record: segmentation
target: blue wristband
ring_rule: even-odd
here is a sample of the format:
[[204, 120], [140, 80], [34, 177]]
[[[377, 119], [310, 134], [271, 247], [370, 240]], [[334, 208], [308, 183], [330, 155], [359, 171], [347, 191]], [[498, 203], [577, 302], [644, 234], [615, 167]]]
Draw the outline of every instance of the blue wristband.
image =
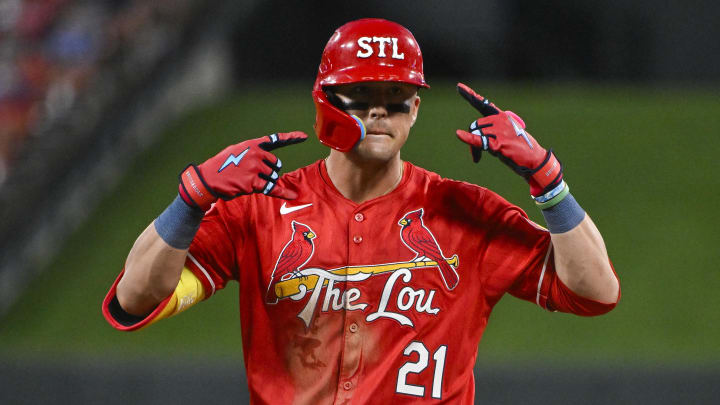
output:
[[169, 245], [177, 249], [188, 249], [197, 231], [205, 213], [197, 208], [191, 207], [186, 204], [179, 195], [175, 199], [154, 222], [155, 229], [161, 238]]
[[585, 217], [585, 212], [580, 206], [571, 194], [568, 193], [563, 199], [563, 200], [549, 208], [541, 211], [544, 217], [549, 230], [552, 233], [564, 233], [576, 227]]

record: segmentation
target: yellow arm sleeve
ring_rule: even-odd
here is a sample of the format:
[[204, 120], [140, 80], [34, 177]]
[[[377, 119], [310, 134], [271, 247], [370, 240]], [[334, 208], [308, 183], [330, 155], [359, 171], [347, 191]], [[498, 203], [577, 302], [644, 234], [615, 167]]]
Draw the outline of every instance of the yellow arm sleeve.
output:
[[201, 281], [196, 277], [194, 273], [187, 268], [184, 268], [177, 286], [174, 292], [169, 298], [169, 300], [163, 310], [154, 317], [145, 327], [162, 319], [167, 318], [184, 311], [205, 298], [205, 292]]

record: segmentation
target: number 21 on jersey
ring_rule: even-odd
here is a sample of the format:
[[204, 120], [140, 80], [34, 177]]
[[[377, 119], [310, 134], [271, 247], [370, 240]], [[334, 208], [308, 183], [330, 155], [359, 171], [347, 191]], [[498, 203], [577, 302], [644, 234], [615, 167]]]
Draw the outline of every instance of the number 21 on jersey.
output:
[[[412, 341], [404, 350], [403, 354], [408, 357], [414, 352], [418, 353], [418, 360], [415, 362], [408, 361], [399, 368], [396, 387], [396, 392], [403, 394], [421, 397], [425, 396], [425, 386], [408, 384], [406, 380], [408, 374], [419, 374], [427, 368], [429, 363], [429, 351], [422, 342], [416, 341]], [[441, 399], [442, 383], [447, 345], [441, 345], [433, 354], [434, 365], [433, 372], [433, 378], [431, 396], [436, 399]]]

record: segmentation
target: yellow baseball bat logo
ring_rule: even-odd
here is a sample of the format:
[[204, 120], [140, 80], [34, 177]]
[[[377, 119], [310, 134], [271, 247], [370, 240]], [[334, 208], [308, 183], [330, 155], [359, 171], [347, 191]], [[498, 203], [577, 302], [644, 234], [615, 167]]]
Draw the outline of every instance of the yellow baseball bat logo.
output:
[[[406, 262], [369, 266], [347, 266], [327, 271], [330, 273], [339, 276], [349, 276], [357, 274], [366, 274], [373, 275], [391, 272], [401, 269], [425, 267], [433, 267], [439, 264], [434, 261], [424, 261], [414, 262]], [[299, 276], [286, 280], [278, 282], [273, 288], [278, 299], [286, 298], [301, 293], [301, 286], [304, 286], [305, 291], [312, 291], [317, 285], [320, 276], [315, 275]], [[454, 255], [445, 262], [457, 269], [459, 260], [457, 255]], [[328, 280], [324, 279], [323, 286], [327, 285]]]

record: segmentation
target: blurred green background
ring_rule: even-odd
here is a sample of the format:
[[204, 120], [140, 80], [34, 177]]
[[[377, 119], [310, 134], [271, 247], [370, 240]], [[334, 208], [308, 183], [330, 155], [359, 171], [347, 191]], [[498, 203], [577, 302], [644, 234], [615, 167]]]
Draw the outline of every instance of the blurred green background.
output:
[[[478, 363], [527, 362], [663, 365], [720, 365], [720, 237], [717, 209], [720, 204], [720, 163], [720, 103], [716, 89], [682, 88], [517, 82], [511, 84], [474, 81], [467, 83], [501, 107], [519, 113], [541, 145], [553, 148], [565, 166], [566, 178], [575, 196], [600, 228], [621, 282], [623, 296], [616, 310], [603, 317], [585, 318], [544, 312], [533, 305], [508, 296], [497, 305], [479, 349]], [[102, 318], [100, 304], [110, 284], [118, 274], [137, 235], [158, 215], [176, 194], [176, 175], [190, 161], [200, 162], [232, 143], [278, 131], [302, 130], [311, 135], [314, 111], [307, 84], [263, 82], [168, 124], [160, 141], [134, 161], [116, 191], [104, 199], [89, 221], [64, 242], [64, 248], [0, 323], [0, 358], [136, 358], [181, 356], [242, 359], [236, 284], [185, 313], [135, 333], [115, 332]], [[540, 224], [543, 219], [528, 197], [526, 184], [497, 160], [486, 154], [478, 165], [472, 163], [467, 147], [456, 139], [454, 130], [466, 127], [478, 114], [456, 94], [454, 82], [431, 82], [432, 89], [423, 92], [419, 118], [401, 157], [444, 176], [486, 186], [525, 209]], [[313, 136], [308, 142], [277, 151], [288, 171], [323, 158], [328, 151]]]

